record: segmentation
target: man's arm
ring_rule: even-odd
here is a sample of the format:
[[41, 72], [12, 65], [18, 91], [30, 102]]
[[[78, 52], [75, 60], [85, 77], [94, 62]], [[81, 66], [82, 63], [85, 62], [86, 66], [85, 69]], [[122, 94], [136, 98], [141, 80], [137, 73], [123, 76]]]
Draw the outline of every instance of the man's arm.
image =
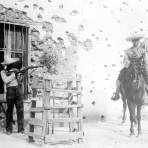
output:
[[15, 79], [16, 79], [15, 73], [13, 73], [9, 76], [7, 76], [5, 71], [3, 69], [1, 72], [1, 75], [3, 82], [7, 84], [8, 83], [14, 80]]

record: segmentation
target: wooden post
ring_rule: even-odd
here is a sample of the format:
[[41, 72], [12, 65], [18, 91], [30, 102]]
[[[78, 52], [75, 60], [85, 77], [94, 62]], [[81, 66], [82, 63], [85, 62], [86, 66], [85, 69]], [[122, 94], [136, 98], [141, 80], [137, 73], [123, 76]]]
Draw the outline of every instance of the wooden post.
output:
[[[68, 94], [68, 105], [70, 105], [72, 101], [73, 96], [72, 98], [71, 95], [73, 94], [69, 93]], [[72, 89], [72, 81], [67, 81], [67, 88], [68, 90]], [[72, 117], [73, 113], [73, 109], [72, 108], [68, 108], [68, 111], [69, 117]], [[73, 123], [69, 123], [69, 131], [72, 132], [73, 128]]]
[[[32, 100], [31, 107], [32, 108], [36, 108], [36, 100]], [[29, 125], [29, 130], [30, 132], [34, 132], [34, 125], [29, 124], [31, 125]], [[31, 118], [35, 118], [35, 112], [30, 112], [30, 116]], [[34, 142], [33, 136], [29, 136], [29, 142]]]
[[[44, 94], [45, 92], [45, 97], [43, 98], [45, 98], [43, 106], [46, 108], [47, 106], [51, 105], [51, 94], [52, 92], [51, 91], [47, 91], [48, 88], [52, 88], [52, 80], [50, 79], [45, 79], [45, 83], [44, 87], [45, 85], [44, 92], [45, 90]], [[47, 122], [46, 134], [49, 134], [49, 126], [48, 122], [49, 112], [53, 111], [53, 119], [54, 117], [54, 110], [46, 110], [46, 114]], [[52, 123], [52, 135], [54, 132], [54, 123]], [[53, 101], [53, 106], [54, 104], [54, 99]]]
[[49, 111], [45, 110], [45, 107], [47, 103], [47, 98], [46, 85], [46, 81], [44, 78], [43, 83], [43, 104], [42, 104], [44, 109], [42, 118], [43, 122], [42, 132], [42, 136], [44, 139], [43, 138], [45, 144], [45, 136], [48, 131], [48, 123], [47, 122], [48, 112]]
[[[50, 79], [49, 82], [49, 87], [52, 88], [53, 88], [52, 81], [52, 79]], [[54, 121], [52, 124], [52, 134], [54, 134]], [[55, 97], [53, 97], [52, 99], [53, 103], [52, 101], [53, 107], [55, 104]], [[52, 110], [53, 114], [53, 118], [55, 118], [55, 112], [54, 107]], [[51, 95], [51, 90], [49, 93], [50, 97]], [[50, 99], [50, 101], [51, 101], [51, 100]], [[50, 103], [49, 102], [49, 104], [50, 104]]]
[[[77, 126], [78, 124], [78, 131], [80, 132], [81, 131], [82, 133], [82, 121], [83, 123], [82, 118], [82, 109], [83, 108], [79, 107], [77, 109], [77, 116], [80, 117], [81, 117], [80, 122], [78, 122]], [[76, 82], [76, 86], [77, 90], [81, 90], [81, 80], [77, 80]], [[82, 104], [81, 97], [81, 93], [79, 94], [77, 94], [77, 100], [78, 104]], [[82, 142], [82, 138], [79, 138], [78, 140], [78, 144], [81, 140]]]

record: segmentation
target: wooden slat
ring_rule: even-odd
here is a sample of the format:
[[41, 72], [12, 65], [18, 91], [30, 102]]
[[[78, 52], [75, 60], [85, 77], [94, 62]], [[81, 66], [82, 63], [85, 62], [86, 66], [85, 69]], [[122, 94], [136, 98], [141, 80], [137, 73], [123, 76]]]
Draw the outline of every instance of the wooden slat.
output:
[[37, 89], [43, 89], [44, 85], [42, 84], [35, 84], [37, 85], [33, 84], [32, 83], [31, 87]]
[[31, 100], [31, 104], [32, 102], [32, 101], [36, 101], [40, 100], [36, 97], [32, 97]]
[[77, 104], [79, 105], [53, 105], [55, 106], [51, 105], [47, 105], [43, 108], [46, 109], [61, 109], [64, 108], [62, 109], [71, 108], [76, 108], [83, 107], [83, 105], [81, 104]]
[[34, 108], [30, 108], [29, 111], [32, 112], [43, 112], [44, 110], [44, 108], [42, 107], [38, 107]]
[[32, 82], [31, 87], [37, 89], [42, 89], [44, 86], [44, 81], [39, 79], [38, 77], [35, 77]]
[[44, 126], [42, 120], [38, 119], [36, 119], [30, 118], [32, 119], [28, 119], [28, 123], [32, 125], [39, 126]]
[[74, 90], [62, 89], [48, 88], [46, 88], [46, 91], [52, 91], [56, 92], [69, 93], [81, 94], [81, 91], [77, 90]]
[[79, 75], [75, 76], [67, 75], [53, 75], [45, 74], [44, 77], [45, 80], [49, 80], [62, 81], [81, 81], [81, 76]]
[[31, 132], [27, 132], [26, 135], [39, 139], [39, 138], [43, 138], [43, 136], [36, 133]]
[[68, 100], [68, 97], [55, 96], [50, 96], [50, 99], [63, 100]]
[[80, 117], [74, 117], [70, 118], [49, 118], [47, 119], [49, 123], [58, 122], [79, 122], [83, 119]]
[[45, 142], [49, 143], [48, 142], [59, 140], [57, 141], [68, 140], [73, 140], [81, 138], [83, 138], [83, 132], [72, 132], [70, 133], [63, 133], [65, 134], [61, 133], [63, 134], [57, 134], [59, 133], [47, 135], [45, 137]]
[[24, 100], [23, 102], [26, 104], [30, 104], [31, 102], [31, 100]]

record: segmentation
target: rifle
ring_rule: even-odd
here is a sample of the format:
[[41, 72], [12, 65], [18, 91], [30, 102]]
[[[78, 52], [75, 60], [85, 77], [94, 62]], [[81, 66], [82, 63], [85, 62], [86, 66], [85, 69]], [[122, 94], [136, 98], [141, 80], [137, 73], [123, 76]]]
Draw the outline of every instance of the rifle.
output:
[[42, 66], [27, 66], [21, 69], [13, 69], [8, 71], [7, 74], [8, 75], [10, 75], [12, 73], [19, 74], [20, 73], [24, 74], [26, 72], [30, 69], [39, 68], [40, 67], [44, 67]]

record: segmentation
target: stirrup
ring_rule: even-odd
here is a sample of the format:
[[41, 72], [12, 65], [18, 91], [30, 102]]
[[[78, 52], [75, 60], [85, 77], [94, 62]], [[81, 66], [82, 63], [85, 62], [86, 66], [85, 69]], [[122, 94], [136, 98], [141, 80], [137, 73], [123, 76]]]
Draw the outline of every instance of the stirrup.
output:
[[111, 98], [111, 100], [115, 101], [119, 100], [120, 97], [118, 93], [114, 92]]

